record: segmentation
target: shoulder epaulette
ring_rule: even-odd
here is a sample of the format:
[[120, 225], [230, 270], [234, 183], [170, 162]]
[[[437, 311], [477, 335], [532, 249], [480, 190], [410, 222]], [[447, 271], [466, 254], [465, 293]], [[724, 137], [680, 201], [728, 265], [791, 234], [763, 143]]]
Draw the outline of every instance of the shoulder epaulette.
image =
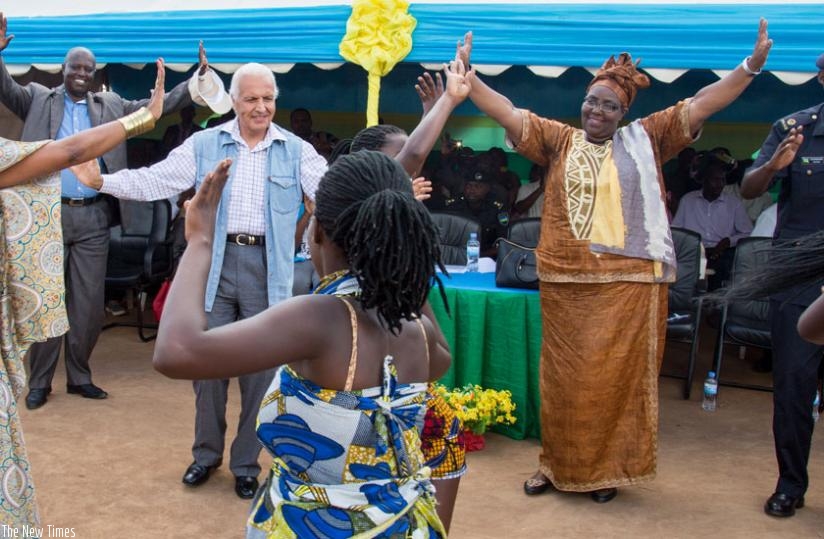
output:
[[777, 121], [776, 125], [782, 132], [786, 132], [795, 127], [808, 125], [814, 123], [819, 117], [819, 107], [814, 107], [812, 108], [796, 112]]

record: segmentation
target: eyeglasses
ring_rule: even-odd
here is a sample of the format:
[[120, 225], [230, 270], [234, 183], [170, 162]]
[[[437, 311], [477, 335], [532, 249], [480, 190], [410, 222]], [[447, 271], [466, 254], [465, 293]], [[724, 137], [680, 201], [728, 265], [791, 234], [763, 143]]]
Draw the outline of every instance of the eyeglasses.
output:
[[594, 97], [588, 96], [583, 101], [584, 106], [594, 111], [599, 110], [605, 113], [612, 114], [620, 111], [622, 107], [615, 103], [608, 101], [600, 101]]

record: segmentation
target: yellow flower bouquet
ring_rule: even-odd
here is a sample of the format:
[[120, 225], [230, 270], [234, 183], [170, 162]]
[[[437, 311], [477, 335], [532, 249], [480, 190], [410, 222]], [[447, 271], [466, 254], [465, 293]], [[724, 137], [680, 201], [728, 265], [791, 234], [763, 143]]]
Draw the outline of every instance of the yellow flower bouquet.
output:
[[511, 400], [511, 391], [504, 390], [485, 389], [478, 385], [469, 384], [463, 387], [450, 390], [439, 384], [435, 384], [435, 391], [454, 409], [457, 416], [464, 425], [464, 429], [479, 435], [485, 434], [486, 429], [494, 425], [511, 425], [516, 422], [516, 418], [513, 414], [517, 406]]

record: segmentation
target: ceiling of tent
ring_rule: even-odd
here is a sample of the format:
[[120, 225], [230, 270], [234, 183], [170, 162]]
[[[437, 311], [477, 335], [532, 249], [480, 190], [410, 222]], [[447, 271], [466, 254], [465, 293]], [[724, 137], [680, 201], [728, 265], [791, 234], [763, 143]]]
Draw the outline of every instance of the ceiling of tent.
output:
[[[480, 1], [456, 3], [426, 0], [409, 4], [409, 12], [417, 20], [412, 50], [404, 61], [436, 66], [453, 56], [455, 43], [467, 29], [474, 32], [473, 66], [484, 74], [497, 74], [512, 65], [525, 66], [537, 75], [558, 77], [571, 67], [596, 68], [607, 55], [627, 50], [642, 61], [642, 67], [655, 79], [668, 83], [690, 69], [714, 70], [718, 75], [737, 66], [752, 49], [760, 17], [766, 18], [775, 44], [766, 69], [788, 84], [803, 84], [815, 75], [814, 59], [824, 50], [824, 36], [819, 29], [823, 4], [812, 2], [697, 3], [678, 0], [669, 3], [604, 1], [565, 3], [531, 1], [507, 2]], [[67, 49], [81, 44], [95, 51], [99, 64], [116, 63], [139, 67], [161, 55], [171, 68], [186, 71], [197, 61], [197, 42], [204, 39], [211, 65], [230, 73], [240, 64], [250, 61], [263, 62], [282, 74], [298, 63], [311, 63], [322, 68], [336, 68], [344, 62], [337, 51], [351, 11], [351, 2], [329, 1], [237, 0], [227, 9], [225, 0], [178, 0], [172, 9], [166, 0], [144, 0], [137, 9], [130, 6], [112, 7], [109, 0], [92, 0], [70, 3], [60, 0], [40, 0], [32, 3], [18, 2], [6, 10], [10, 32], [17, 36], [2, 55], [13, 74], [25, 73], [32, 65], [43, 70], [57, 70]]]

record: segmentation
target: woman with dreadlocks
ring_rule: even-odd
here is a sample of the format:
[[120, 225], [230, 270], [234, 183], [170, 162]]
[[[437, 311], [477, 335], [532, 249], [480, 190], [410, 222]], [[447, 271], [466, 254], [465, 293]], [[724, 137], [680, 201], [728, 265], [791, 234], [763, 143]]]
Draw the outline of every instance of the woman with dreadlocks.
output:
[[[538, 471], [523, 485], [527, 495], [544, 493], [554, 487], [563, 491], [588, 492], [597, 504], [612, 501], [620, 487], [652, 480], [656, 472], [658, 392], [657, 382], [665, 337], [667, 306], [667, 283], [675, 279], [675, 256], [667, 220], [661, 164], [695, 141], [705, 120], [729, 104], [747, 88], [766, 61], [772, 41], [768, 39], [766, 21], [762, 20], [753, 52], [732, 72], [676, 105], [619, 127], [638, 91], [651, 83], [626, 53], [608, 59], [589, 84], [580, 109], [581, 129], [515, 107], [510, 100], [487, 86], [472, 71], [467, 75], [472, 103], [502, 125], [515, 149], [534, 163], [548, 167], [540, 238], [537, 253], [543, 327], [540, 370], [542, 446]], [[473, 36], [467, 33], [462, 49], [464, 63], [468, 65]]]
[[[398, 161], [412, 178], [421, 170], [426, 157], [440, 134], [451, 111], [464, 100], [469, 90], [463, 77], [465, 67], [456, 63], [453, 68], [444, 70], [447, 81], [445, 90], [439, 76], [434, 81], [428, 73], [418, 79], [416, 89], [422, 101], [423, 118], [410, 136], [400, 127], [389, 124], [380, 124], [363, 129], [357, 133], [353, 139], [344, 141], [333, 151], [332, 162], [340, 156], [364, 150], [378, 151]], [[436, 494], [438, 514], [447, 533], [450, 527], [455, 503], [461, 478], [467, 471], [465, 461], [466, 453], [463, 435], [463, 426], [452, 408], [430, 387], [421, 443], [426, 463], [431, 469]], [[416, 178], [413, 182], [413, 190], [417, 199], [422, 201], [428, 198], [432, 183], [422, 178]]]
[[408, 175], [396, 161], [378, 152], [364, 151], [339, 158], [327, 171], [316, 193], [315, 219], [310, 227], [312, 260], [323, 279], [317, 294], [295, 297], [246, 320], [209, 330], [201, 309], [211, 254], [215, 213], [230, 163], [224, 161], [206, 180], [188, 207], [186, 229], [188, 244], [178, 270], [189, 277], [173, 283], [154, 353], [154, 366], [171, 378], [226, 378], [280, 366], [259, 412], [257, 436], [273, 457], [272, 470], [253, 504], [246, 537], [292, 537], [304, 539], [359, 536], [380, 537], [442, 537], [446, 534], [436, 512], [429, 468], [424, 465], [419, 433], [425, 411], [427, 382], [443, 376], [451, 361], [447, 343], [426, 300], [436, 278], [435, 267], [442, 268], [437, 230], [424, 206], [414, 199]]

